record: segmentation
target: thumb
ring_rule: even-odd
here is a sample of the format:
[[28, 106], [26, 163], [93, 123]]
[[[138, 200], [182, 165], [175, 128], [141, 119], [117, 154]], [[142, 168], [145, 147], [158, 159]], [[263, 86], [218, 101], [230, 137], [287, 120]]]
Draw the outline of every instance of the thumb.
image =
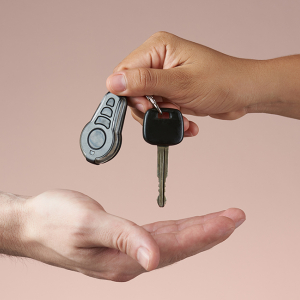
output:
[[101, 218], [99, 218], [100, 222], [91, 237], [95, 246], [95, 244], [99, 247], [107, 247], [116, 249], [128, 255], [139, 263], [142, 267], [148, 271], [154, 270], [158, 266], [160, 259], [160, 253], [158, 245], [150, 233], [143, 228], [132, 222], [109, 214], [105, 212]]
[[170, 98], [175, 95], [180, 91], [187, 85], [183, 83], [184, 76], [183, 70], [179, 67], [171, 69], [164, 69], [142, 68], [129, 69], [118, 72], [111, 75], [107, 78], [106, 85], [109, 91], [115, 94], [122, 96], [135, 96], [154, 95], [158, 95], [166, 98]]

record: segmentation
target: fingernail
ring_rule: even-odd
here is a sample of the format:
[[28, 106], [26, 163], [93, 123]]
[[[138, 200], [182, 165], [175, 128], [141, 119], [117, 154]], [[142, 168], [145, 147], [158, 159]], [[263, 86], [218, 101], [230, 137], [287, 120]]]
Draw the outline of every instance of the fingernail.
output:
[[235, 223], [235, 228], [238, 228], [245, 220], [246, 219], [241, 219]]
[[115, 74], [117, 75], [113, 75], [110, 80], [110, 85], [111, 89], [115, 92], [122, 92], [126, 90], [126, 83], [125, 78], [123, 74]]
[[147, 270], [148, 268], [149, 263], [150, 259], [150, 255], [148, 249], [144, 248], [145, 247], [140, 247], [137, 252], [137, 259], [139, 263], [143, 266], [143, 268]]
[[144, 106], [141, 104], [137, 104], [136, 106], [136, 110], [137, 109], [142, 112], [144, 112]]

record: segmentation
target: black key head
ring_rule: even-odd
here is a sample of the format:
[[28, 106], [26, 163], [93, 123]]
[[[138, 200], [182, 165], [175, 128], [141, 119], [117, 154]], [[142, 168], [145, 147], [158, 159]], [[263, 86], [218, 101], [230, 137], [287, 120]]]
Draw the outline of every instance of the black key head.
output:
[[143, 134], [144, 140], [148, 143], [153, 145], [164, 146], [169, 146], [178, 144], [182, 141], [184, 134], [183, 118], [181, 113], [178, 109], [165, 108], [161, 108], [162, 114], [159, 114], [156, 109], [149, 109], [146, 113], [144, 118], [143, 127]]

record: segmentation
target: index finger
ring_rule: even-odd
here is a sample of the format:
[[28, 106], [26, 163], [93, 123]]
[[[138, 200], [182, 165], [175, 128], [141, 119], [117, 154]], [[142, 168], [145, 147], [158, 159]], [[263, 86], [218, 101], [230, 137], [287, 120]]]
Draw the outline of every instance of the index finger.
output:
[[[176, 55], [173, 55], [176, 49], [176, 44], [182, 40], [182, 39], [170, 33], [161, 31], [154, 34], [149, 38], [145, 42], [132, 52], [114, 69], [114, 73], [122, 71], [122, 70], [138, 68], [145, 68], [164, 69], [171, 68], [176, 66]], [[175, 45], [171, 49], [167, 46], [171, 43]]]

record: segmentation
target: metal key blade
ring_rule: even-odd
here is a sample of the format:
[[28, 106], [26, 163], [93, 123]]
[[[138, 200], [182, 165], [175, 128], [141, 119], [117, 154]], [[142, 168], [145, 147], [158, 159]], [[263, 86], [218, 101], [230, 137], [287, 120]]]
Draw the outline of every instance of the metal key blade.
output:
[[159, 146], [157, 148], [157, 175], [159, 179], [159, 195], [157, 199], [157, 200], [159, 207], [164, 207], [166, 203], [165, 190], [165, 186], [166, 178], [168, 174], [168, 153], [169, 147], [165, 147]]

